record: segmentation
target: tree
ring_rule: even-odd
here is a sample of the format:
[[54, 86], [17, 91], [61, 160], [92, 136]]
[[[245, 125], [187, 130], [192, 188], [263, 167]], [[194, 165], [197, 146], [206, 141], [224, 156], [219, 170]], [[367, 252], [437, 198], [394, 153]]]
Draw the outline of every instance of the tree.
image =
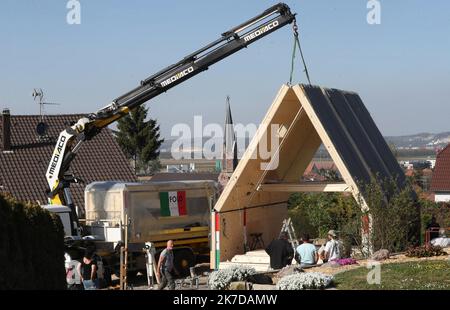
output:
[[364, 198], [369, 208], [369, 212], [372, 219], [372, 228], [371, 243], [374, 247], [374, 251], [381, 249], [387, 249], [392, 252], [398, 252], [406, 250], [410, 246], [416, 246], [420, 240], [420, 207], [416, 200], [412, 184], [407, 183], [401, 188], [399, 188], [396, 179], [392, 178], [385, 179], [376, 177], [369, 184], [361, 185], [364, 194]]
[[393, 143], [392, 142], [388, 144], [391, 151], [394, 156], [394, 157], [398, 159], [399, 157], [399, 152], [397, 146]]
[[[417, 244], [420, 239], [420, 210], [414, 195], [412, 186], [408, 182], [404, 187], [399, 188], [395, 178], [383, 179], [374, 177], [369, 184], [360, 183], [359, 187], [361, 191], [360, 195], [356, 201], [352, 196], [340, 193], [297, 193], [292, 195], [288, 201], [288, 210], [296, 231], [301, 233], [306, 232], [315, 237], [325, 237], [328, 230], [333, 229], [339, 232], [339, 238], [343, 241], [346, 255], [350, 255], [352, 247], [356, 246], [363, 255], [367, 255], [366, 246], [361, 238], [364, 218], [370, 214], [372, 221], [372, 232], [370, 236], [370, 243], [375, 251], [381, 249], [387, 249], [393, 252], [403, 251], [410, 246]], [[368, 212], [360, 209], [364, 199], [369, 208]], [[425, 224], [431, 217], [422, 220]], [[433, 211], [437, 210], [430, 207]]]
[[164, 140], [165, 139], [160, 139], [160, 128], [155, 119], [146, 120], [148, 113], [148, 109], [143, 106], [139, 106], [130, 112], [131, 113], [118, 121], [118, 131], [116, 135], [116, 139], [126, 156], [134, 161], [135, 172], [142, 170], [147, 171], [149, 167], [158, 167], [157, 160], [159, 156], [159, 149]]

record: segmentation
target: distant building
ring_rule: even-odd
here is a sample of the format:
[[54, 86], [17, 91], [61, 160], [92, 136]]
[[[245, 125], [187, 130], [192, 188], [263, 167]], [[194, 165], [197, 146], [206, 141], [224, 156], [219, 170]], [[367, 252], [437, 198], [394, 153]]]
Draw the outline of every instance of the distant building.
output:
[[405, 176], [410, 177], [414, 177], [415, 172], [412, 166], [410, 167], [408, 167], [405, 171]]
[[429, 163], [431, 169], [434, 169], [435, 168], [436, 160], [434, 159], [427, 159], [429, 160], [425, 160]]
[[312, 161], [305, 170], [302, 179], [304, 181], [315, 181], [319, 182], [332, 181], [330, 180], [336, 181], [342, 178], [336, 166], [333, 161]]
[[147, 177], [139, 177], [139, 181], [144, 182], [159, 182], [178, 181], [195, 180], [193, 181], [205, 180], [209, 180], [217, 182], [218, 177], [220, 173], [212, 173], [214, 172], [208, 173], [166, 173], [162, 172], [160, 173], [156, 173], [155, 175]]
[[178, 173], [211, 173], [221, 171], [217, 167], [217, 160], [201, 159], [179, 159], [179, 160], [171, 158], [169, 159], [161, 158], [160, 161], [162, 167], [161, 172]]
[[[0, 119], [0, 192], [9, 193], [19, 200], [32, 202], [40, 204], [47, 204], [48, 198], [46, 194], [48, 187], [45, 175], [56, 141], [61, 131], [70, 126], [85, 115], [48, 115], [43, 118], [39, 115], [10, 115], [9, 109], [4, 109]], [[105, 128], [93, 139], [84, 143], [83, 147], [79, 151], [71, 166], [71, 172], [85, 182], [84, 184], [72, 184], [71, 189], [72, 196], [75, 206], [84, 209], [84, 186], [94, 181], [111, 181], [136, 182], [136, 178], [127, 159], [109, 129]]]
[[450, 202], [450, 144], [442, 150], [437, 154], [436, 163], [434, 171], [432, 178], [431, 186], [430, 190], [435, 193], [435, 202]]
[[433, 173], [432, 169], [428, 168], [421, 170], [421, 173], [419, 181], [421, 186], [423, 190], [424, 191], [426, 192], [430, 190], [431, 181], [432, 179]]

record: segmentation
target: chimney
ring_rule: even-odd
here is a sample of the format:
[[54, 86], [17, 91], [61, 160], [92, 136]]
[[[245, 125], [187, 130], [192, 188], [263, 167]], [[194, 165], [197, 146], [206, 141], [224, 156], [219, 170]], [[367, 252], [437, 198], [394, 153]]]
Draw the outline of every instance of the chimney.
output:
[[4, 108], [2, 114], [2, 148], [3, 152], [6, 152], [11, 151], [11, 125], [10, 112], [8, 108]]

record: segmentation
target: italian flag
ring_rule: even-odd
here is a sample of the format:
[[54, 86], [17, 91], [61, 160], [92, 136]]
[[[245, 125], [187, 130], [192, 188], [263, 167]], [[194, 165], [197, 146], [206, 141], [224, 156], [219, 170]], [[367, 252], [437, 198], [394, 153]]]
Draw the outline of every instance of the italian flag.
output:
[[160, 199], [161, 215], [162, 217], [175, 216], [181, 216], [187, 214], [186, 209], [186, 191], [173, 191], [171, 192], [160, 192]]

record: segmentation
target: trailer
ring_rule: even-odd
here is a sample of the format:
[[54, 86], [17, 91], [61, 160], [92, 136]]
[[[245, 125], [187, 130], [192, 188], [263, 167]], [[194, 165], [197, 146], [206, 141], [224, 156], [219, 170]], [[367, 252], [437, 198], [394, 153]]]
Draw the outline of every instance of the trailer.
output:
[[120, 248], [127, 243], [128, 255], [128, 273], [146, 272], [144, 250], [146, 241], [155, 244], [157, 258], [168, 240], [173, 240], [175, 244], [174, 254], [175, 260], [175, 266], [183, 275], [187, 275], [190, 267], [200, 260], [207, 261], [210, 248], [210, 217], [211, 211], [218, 197], [218, 190], [216, 181], [184, 181], [137, 183], [103, 182], [95, 182], [88, 185], [85, 190], [85, 204], [86, 220], [83, 234], [91, 236], [97, 252], [114, 273], [118, 274], [120, 262], [119, 258]]

